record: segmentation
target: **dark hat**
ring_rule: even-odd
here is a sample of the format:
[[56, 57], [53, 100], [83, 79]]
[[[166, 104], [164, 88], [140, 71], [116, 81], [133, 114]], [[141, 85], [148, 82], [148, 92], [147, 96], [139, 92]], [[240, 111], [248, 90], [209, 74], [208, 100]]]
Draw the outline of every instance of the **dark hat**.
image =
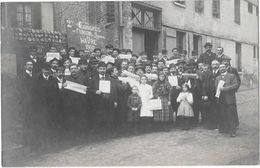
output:
[[227, 56], [228, 55], [223, 55], [221, 58], [222, 62], [224, 60], [231, 60], [231, 57]]
[[138, 55], [134, 54], [132, 54], [132, 57], [137, 57], [138, 59]]
[[206, 42], [204, 46], [205, 49], [207, 46], [213, 47], [211, 46], [213, 46], [210, 42]]
[[198, 65], [193, 59], [191, 59], [187, 61], [187, 66], [192, 67], [194, 67]]
[[91, 65], [94, 64], [98, 64], [99, 62], [100, 61], [95, 58], [91, 58], [89, 62]]
[[158, 63], [159, 62], [163, 62], [165, 64], [166, 63], [164, 59], [160, 59], [160, 60], [156, 62]]
[[162, 54], [167, 54], [169, 52], [165, 49], [162, 49]]
[[108, 43], [105, 47], [106, 49], [111, 48], [113, 48], [113, 45], [109, 44]]
[[121, 52], [126, 52], [126, 50], [125, 49], [121, 49], [120, 52], [123, 53]]
[[144, 67], [148, 66], [152, 67], [152, 65], [150, 61], [146, 61], [148, 62], [145, 62], [144, 66], [146, 66]]
[[37, 46], [30, 46], [29, 49], [31, 51], [37, 52]]
[[131, 66], [135, 67], [135, 63], [131, 62], [128, 64], [128, 67]]
[[132, 53], [131, 49], [127, 49], [126, 52], [131, 52]]
[[169, 68], [175, 67], [177, 66], [173, 63], [172, 62], [169, 66]]
[[169, 67], [165, 66], [161, 69], [168, 69], [169, 71]]
[[102, 50], [99, 48], [95, 48], [93, 51], [93, 52], [100, 51]]
[[135, 67], [135, 71], [139, 70], [137, 69], [142, 69], [144, 72], [144, 67], [142, 65], [138, 65]]
[[117, 51], [119, 53], [120, 52], [119, 49], [115, 48], [113, 48], [113, 51]]
[[159, 55], [159, 52], [158, 51], [154, 51], [153, 54], [154, 55]]
[[88, 60], [86, 59], [81, 59], [78, 61], [78, 65], [88, 65]]
[[49, 62], [45, 62], [42, 64], [42, 68], [40, 69], [50, 70], [51, 68], [51, 64]]
[[65, 68], [60, 66], [60, 67], [57, 68], [57, 71], [61, 71], [64, 72], [65, 70]]
[[106, 66], [105, 62], [101, 61], [98, 63], [98, 67], [106, 67]]
[[56, 58], [54, 58], [48, 62], [52, 63], [54, 61], [58, 61], [59, 64], [61, 64], [61, 61], [55, 57]]
[[186, 64], [185, 63], [185, 60], [184, 59], [181, 59], [177, 60], [176, 66], [177, 65], [178, 65], [182, 63]]
[[172, 52], [175, 50], [179, 51], [178, 48], [174, 48], [173, 47]]
[[75, 47], [71, 47], [67, 50], [70, 51], [71, 49], [76, 50]]

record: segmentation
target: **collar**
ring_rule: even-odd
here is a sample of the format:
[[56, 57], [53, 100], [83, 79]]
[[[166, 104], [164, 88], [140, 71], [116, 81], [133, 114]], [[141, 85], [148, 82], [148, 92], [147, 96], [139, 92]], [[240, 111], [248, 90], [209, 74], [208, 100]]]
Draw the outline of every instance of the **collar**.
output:
[[103, 76], [105, 78], [107, 76], [99, 74], [99, 75], [100, 80]]
[[51, 68], [52, 73], [53, 72], [55, 72], [57, 71]]
[[44, 78], [44, 79], [48, 80], [49, 79], [49, 75], [47, 76], [46, 76], [43, 74], [42, 74]]
[[32, 71], [26, 70], [26, 73], [30, 76], [32, 77]]
[[225, 73], [221, 73], [221, 76], [226, 76], [227, 72], [227, 70]]
[[224, 57], [224, 53], [220, 54], [222, 55], [218, 55], [218, 58], [222, 57], [223, 55]]
[[64, 82], [63, 81], [63, 77], [61, 78], [60, 79], [57, 75], [57, 79], [59, 82], [60, 83]]

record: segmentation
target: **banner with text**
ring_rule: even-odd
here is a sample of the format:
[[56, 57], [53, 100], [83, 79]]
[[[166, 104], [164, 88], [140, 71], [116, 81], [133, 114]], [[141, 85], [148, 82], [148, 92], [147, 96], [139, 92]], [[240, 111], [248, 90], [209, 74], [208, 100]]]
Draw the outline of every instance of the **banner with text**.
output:
[[105, 37], [105, 31], [100, 27], [93, 25], [88, 24], [90, 23], [82, 22], [74, 23], [74, 22], [70, 20], [66, 20], [67, 39], [68, 43], [68, 47], [74, 47], [78, 50], [92, 50], [97, 47], [100, 48], [104, 47]]

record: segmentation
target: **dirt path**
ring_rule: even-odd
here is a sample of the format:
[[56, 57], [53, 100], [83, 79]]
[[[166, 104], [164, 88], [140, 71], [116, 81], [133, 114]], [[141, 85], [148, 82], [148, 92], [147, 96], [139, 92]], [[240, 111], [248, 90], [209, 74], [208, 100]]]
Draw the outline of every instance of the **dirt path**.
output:
[[238, 110], [240, 121], [240, 128], [238, 132], [238, 136], [234, 138], [220, 134], [215, 130], [206, 130], [200, 127], [187, 131], [173, 129], [168, 132], [157, 132], [135, 136], [116, 138], [94, 143], [76, 146], [63, 150], [39, 156], [28, 156], [26, 162], [22, 163], [26, 166], [141, 166], [178, 165], [214, 165], [237, 164], [258, 164], [258, 107], [257, 90], [238, 92]]

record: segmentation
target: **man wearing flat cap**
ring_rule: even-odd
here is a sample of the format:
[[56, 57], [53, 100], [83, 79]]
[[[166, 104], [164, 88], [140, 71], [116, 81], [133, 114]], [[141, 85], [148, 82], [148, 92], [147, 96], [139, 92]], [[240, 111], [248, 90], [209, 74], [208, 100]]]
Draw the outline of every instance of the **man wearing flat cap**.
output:
[[208, 42], [204, 45], [204, 47], [206, 51], [200, 55], [200, 56], [197, 62], [199, 63], [201, 62], [205, 64], [211, 65], [211, 62], [216, 59], [217, 59], [217, 58], [216, 54], [211, 51], [212, 49], [212, 44]]
[[57, 69], [61, 64], [60, 60], [56, 59], [58, 58], [52, 58], [54, 59], [50, 60], [51, 66], [51, 71], [50, 71], [52, 76], [55, 78], [56, 78], [56, 73]]

